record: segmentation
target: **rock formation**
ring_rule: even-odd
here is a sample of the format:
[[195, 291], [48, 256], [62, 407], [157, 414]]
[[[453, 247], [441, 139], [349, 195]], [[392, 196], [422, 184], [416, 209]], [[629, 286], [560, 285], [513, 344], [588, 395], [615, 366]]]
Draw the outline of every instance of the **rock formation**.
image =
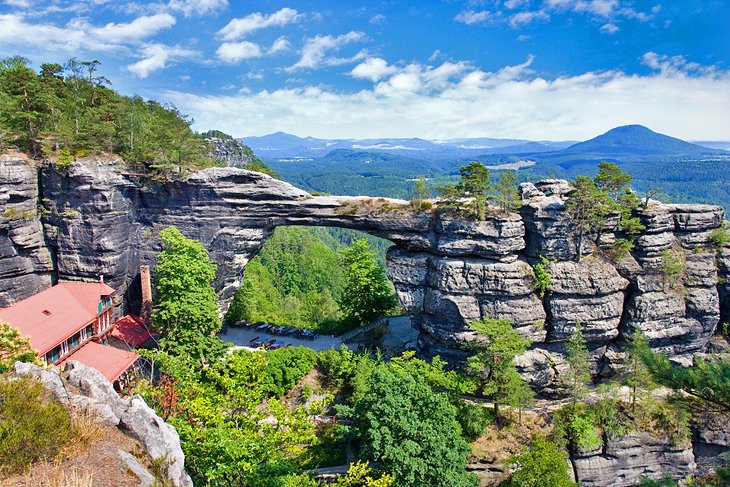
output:
[[[62, 372], [57, 368], [47, 369], [31, 364], [16, 362], [13, 374], [19, 377], [36, 377], [60, 403], [78, 413], [87, 414], [104, 424], [117, 427], [138, 441], [153, 460], [164, 460], [165, 483], [175, 487], [192, 487], [192, 481], [184, 469], [185, 459], [177, 432], [172, 426], [164, 422], [139, 396], [123, 399], [115, 392], [112, 386], [101, 373], [76, 361], [69, 361]], [[120, 450], [120, 455], [123, 459], [145, 484], [150, 485], [150, 474], [130, 455]]]
[[[25, 297], [50, 284], [52, 276], [61, 279], [98, 279], [99, 274], [123, 294], [133, 284], [140, 264], [152, 264], [160, 246], [158, 232], [171, 224], [203, 243], [218, 266], [218, 286], [222, 307], [230, 300], [242, 280], [245, 266], [278, 225], [315, 225], [351, 228], [389, 239], [395, 244], [388, 254], [388, 271], [400, 300], [420, 331], [419, 343], [423, 351], [460, 360], [466, 354], [458, 348], [473, 337], [466, 323], [484, 317], [511, 319], [518, 331], [534, 342], [530, 350], [518, 359], [518, 368], [533, 386], [548, 393], [556, 389], [564, 363], [564, 342], [578, 322], [582, 325], [592, 354], [594, 374], [610, 375], [621, 358], [622, 345], [633, 330], [639, 328], [649, 337], [651, 346], [679, 360], [691, 360], [692, 354], [705, 348], [723, 312], [728, 313], [729, 252], [715, 252], [708, 239], [725, 217], [721, 207], [705, 205], [672, 205], [655, 202], [637, 212], [647, 229], [638, 237], [632, 254], [614, 264], [600, 249], [586, 248], [582, 260], [575, 261], [577, 251], [564, 205], [571, 186], [559, 179], [521, 185], [523, 204], [520, 213], [494, 214], [482, 222], [455, 219], [439, 213], [411, 211], [406, 202], [381, 198], [313, 196], [288, 184], [259, 173], [232, 168], [210, 168], [178, 181], [159, 181], [123, 175], [116, 170], [119, 161], [92, 160], [74, 163], [65, 174], [48, 165], [38, 169], [20, 158], [0, 157], [0, 198], [21, 212], [33, 210], [40, 199], [43, 215], [25, 219], [0, 218], [0, 306]], [[541, 256], [551, 259], [552, 290], [542, 298], [537, 292], [533, 266]], [[671, 278], [659, 272], [667, 252], [683, 263], [683, 271]], [[607, 230], [601, 240], [608, 245], [615, 236]]]

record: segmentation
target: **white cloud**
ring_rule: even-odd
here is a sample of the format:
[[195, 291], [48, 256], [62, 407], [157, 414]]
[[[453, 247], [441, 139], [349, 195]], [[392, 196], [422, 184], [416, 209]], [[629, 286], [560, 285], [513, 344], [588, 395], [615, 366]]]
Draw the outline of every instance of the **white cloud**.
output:
[[223, 61], [227, 63], [235, 63], [245, 59], [261, 57], [263, 53], [261, 46], [255, 43], [247, 41], [241, 41], [243, 42], [231, 43], [223, 43], [216, 51], [217, 56]]
[[706, 76], [710, 76], [714, 75], [718, 72], [716, 66], [703, 66], [698, 63], [688, 61], [685, 57], [680, 55], [676, 56], [659, 55], [653, 52], [647, 52], [642, 57], [642, 62], [647, 66], [660, 72], [665, 75], [673, 76], [682, 74], [687, 75], [697, 74]]
[[47, 23], [34, 23], [27, 20], [24, 16], [15, 14], [0, 15], [0, 45], [11, 51], [20, 47], [27, 49], [29, 45], [45, 52], [54, 53], [58, 51], [75, 52], [84, 49], [97, 52], [107, 52], [123, 50], [157, 34], [161, 31], [172, 27], [175, 23], [175, 18], [168, 14], [139, 17], [128, 23], [110, 23], [103, 26], [92, 25], [86, 19], [78, 18], [72, 19], [65, 27]]
[[278, 37], [274, 42], [268, 50], [268, 54], [272, 54], [288, 50], [290, 49], [290, 44], [287, 39], [283, 37]]
[[529, 4], [529, 0], [506, 0], [504, 3], [505, 8], [512, 10], [521, 7], [522, 5], [526, 5]]
[[274, 41], [268, 49], [264, 49], [261, 45], [249, 41], [231, 42], [224, 42], [216, 51], [218, 58], [224, 62], [230, 64], [236, 63], [246, 59], [257, 58], [267, 55], [272, 55], [289, 49], [289, 43], [286, 38], [280, 37]]
[[90, 25], [84, 20], [76, 20], [71, 22], [70, 27], [85, 31], [92, 36], [109, 43], [124, 43], [136, 40], [146, 39], [155, 35], [161, 31], [171, 27], [176, 23], [176, 19], [172, 16], [168, 14], [160, 14], [156, 15], [139, 17], [129, 23], [109, 23], [100, 27], [95, 27]]
[[141, 55], [141, 60], [128, 66], [127, 69], [139, 78], [146, 78], [152, 73], [166, 68], [170, 63], [181, 60], [194, 58], [200, 55], [199, 53], [179, 46], [171, 46], [158, 43], [153, 43], [143, 47]]
[[4, 3], [9, 6], [13, 7], [22, 8], [29, 8], [33, 5], [32, 4], [31, 0], [5, 0]]
[[517, 28], [530, 23], [534, 21], [545, 20], [549, 20], [549, 15], [542, 11], [526, 11], [524, 12], [520, 12], [513, 15], [509, 18], [509, 23], [513, 28]]
[[167, 4], [168, 8], [174, 11], [180, 11], [187, 17], [194, 15], [203, 15], [212, 13], [216, 11], [224, 9], [228, 6], [228, 0], [172, 0]]
[[373, 16], [372, 16], [369, 21], [370, 24], [381, 24], [385, 21], [386, 17], [382, 14], [377, 14]]
[[350, 43], [363, 41], [366, 37], [362, 32], [351, 31], [346, 34], [337, 36], [327, 35], [318, 35], [312, 38], [307, 38], [301, 52], [301, 56], [298, 62], [286, 70], [291, 71], [301, 69], [314, 69], [323, 66], [330, 66], [354, 62], [365, 57], [365, 52], [361, 51], [353, 56], [348, 58], [327, 57], [328, 51], [337, 50], [342, 46]]
[[292, 8], [282, 8], [282, 9], [269, 15], [265, 15], [257, 12], [242, 18], [233, 19], [216, 34], [226, 41], [231, 41], [239, 39], [254, 31], [273, 26], [282, 26], [300, 21], [304, 16]]
[[201, 95], [168, 91], [164, 96], [197, 120], [196, 127], [201, 130], [215, 127], [238, 136], [267, 134], [280, 130], [304, 136], [333, 137], [424, 137], [434, 139], [483, 136], [557, 140], [591, 138], [615, 126], [638, 123], [663, 133], [688, 139], [727, 139], [730, 134], [730, 96], [730, 72], [704, 68], [703, 73], [691, 76], [685, 70], [699, 71], [684, 60], [653, 55], [645, 60], [658, 71], [648, 76], [630, 75], [619, 71], [591, 72], [552, 79], [542, 78], [529, 71], [529, 61], [493, 72], [485, 72], [465, 63], [449, 63], [436, 67], [408, 65], [374, 84], [372, 88], [350, 93], [313, 86], [295, 89], [264, 90], [229, 96]]
[[600, 31], [604, 33], [610, 34], [614, 34], [616, 32], [620, 30], [619, 27], [612, 23], [608, 23], [601, 26]]
[[365, 79], [376, 82], [386, 76], [396, 72], [397, 68], [388, 64], [383, 58], [368, 58], [365, 62], [359, 64], [351, 71], [351, 75], [356, 78]]
[[484, 22], [490, 18], [491, 16], [490, 12], [486, 11], [481, 11], [467, 10], [461, 12], [455, 16], [454, 20], [468, 25], [471, 25], [479, 23]]

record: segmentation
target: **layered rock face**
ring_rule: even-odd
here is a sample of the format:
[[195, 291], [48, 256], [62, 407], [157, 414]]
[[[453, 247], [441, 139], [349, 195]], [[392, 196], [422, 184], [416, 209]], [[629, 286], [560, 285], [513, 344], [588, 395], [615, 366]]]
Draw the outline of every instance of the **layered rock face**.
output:
[[[549, 393], [559, 387], [559, 375], [565, 368], [565, 341], [580, 322], [592, 353], [594, 374], [610, 375], [621, 358], [622, 345], [633, 330], [639, 328], [649, 337], [651, 346], [679, 359], [687, 359], [705, 347], [720, 318], [720, 298], [728, 296], [728, 252], [720, 252], [719, 260], [708, 239], [724, 217], [721, 207], [702, 205], [670, 205], [654, 202], [638, 212], [646, 230], [637, 238], [632, 253], [614, 264], [601, 249], [586, 245], [580, 262], [564, 203], [571, 188], [566, 181], [554, 180], [520, 186], [524, 203], [519, 213], [495, 213], [483, 222], [455, 219], [440, 213], [411, 211], [405, 201], [355, 197], [315, 197], [288, 184], [258, 173], [232, 168], [210, 168], [180, 181], [160, 182], [120, 175], [115, 160], [74, 163], [65, 175], [48, 166], [39, 174], [22, 159], [0, 158], [1, 197], [15, 206], [33, 208], [39, 197], [45, 209], [41, 220], [0, 219], [0, 306], [25, 297], [50, 284], [50, 278], [97, 280], [100, 273], [121, 293], [133, 286], [140, 264], [154, 264], [154, 257], [160, 249], [159, 230], [171, 225], [203, 243], [218, 266], [218, 287], [223, 308], [241, 283], [246, 265], [278, 225], [315, 225], [351, 228], [389, 239], [395, 244], [388, 254], [388, 272], [400, 300], [420, 332], [419, 344], [424, 352], [463, 360], [462, 343], [475, 338], [466, 323], [486, 317], [508, 319], [534, 345], [516, 361], [521, 373], [535, 387]], [[542, 256], [550, 259], [551, 292], [539, 296], [533, 266]], [[662, 271], [669, 256], [681, 265], [675, 276]], [[605, 248], [614, 240], [614, 235], [607, 229], [601, 240]]]
[[681, 479], [695, 474], [696, 466], [691, 442], [675, 445], [667, 438], [658, 438], [646, 432], [633, 432], [619, 439], [609, 439], [604, 449], [571, 457], [578, 484], [587, 487], [621, 487], [637, 485], [643, 477], [658, 480], [668, 477], [675, 479]]
[[20, 297], [26, 297], [47, 288], [51, 285], [54, 274], [54, 267], [51, 254], [46, 244], [42, 230], [38, 210], [41, 200], [39, 190], [37, 169], [22, 159], [3, 155], [0, 159], [0, 307]]

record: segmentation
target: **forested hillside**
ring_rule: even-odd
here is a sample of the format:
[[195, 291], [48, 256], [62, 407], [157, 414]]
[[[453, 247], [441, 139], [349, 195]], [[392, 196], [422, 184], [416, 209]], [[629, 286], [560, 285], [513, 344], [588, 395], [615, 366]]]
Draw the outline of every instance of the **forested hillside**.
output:
[[92, 153], [102, 152], [119, 155], [130, 165], [130, 169], [168, 177], [184, 174], [189, 171], [218, 164], [210, 155], [208, 146], [202, 137], [190, 128], [192, 120], [173, 106], [135, 96], [124, 96], [111, 89], [111, 81], [100, 73], [101, 66], [97, 60], [83, 61], [73, 58], [63, 64], [45, 63], [35, 72], [28, 59], [17, 56], [0, 61], [0, 149], [15, 148], [37, 158], [54, 158], [62, 165]]
[[358, 239], [365, 239], [372, 250], [378, 266], [385, 267], [385, 251], [391, 245], [388, 241], [359, 232], [336, 228], [279, 227], [266, 243], [259, 254], [247, 265], [245, 279], [232, 304], [225, 320], [232, 324], [241, 319], [266, 322], [312, 329], [326, 333], [336, 332], [357, 324], [348, 319], [347, 313], [342, 309], [348, 284], [348, 270], [341, 254]]

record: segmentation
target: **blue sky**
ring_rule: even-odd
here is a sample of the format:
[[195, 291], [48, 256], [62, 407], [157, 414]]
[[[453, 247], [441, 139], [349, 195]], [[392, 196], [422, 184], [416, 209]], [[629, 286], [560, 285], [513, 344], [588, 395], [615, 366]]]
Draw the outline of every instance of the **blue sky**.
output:
[[620, 124], [641, 123], [657, 131], [688, 139], [730, 140], [730, 3], [726, 0], [644, 1], [600, 0], [348, 1], [289, 1], [170, 0], [155, 2], [129, 2], [110, 0], [6, 0], [0, 4], [0, 55], [24, 54], [35, 63], [62, 62], [72, 56], [102, 61], [102, 71], [119, 91], [170, 102], [195, 119], [196, 130], [218, 128], [236, 136], [260, 135], [280, 130], [302, 136], [331, 137], [420, 137], [432, 139], [481, 136], [559, 140], [590, 138]]

